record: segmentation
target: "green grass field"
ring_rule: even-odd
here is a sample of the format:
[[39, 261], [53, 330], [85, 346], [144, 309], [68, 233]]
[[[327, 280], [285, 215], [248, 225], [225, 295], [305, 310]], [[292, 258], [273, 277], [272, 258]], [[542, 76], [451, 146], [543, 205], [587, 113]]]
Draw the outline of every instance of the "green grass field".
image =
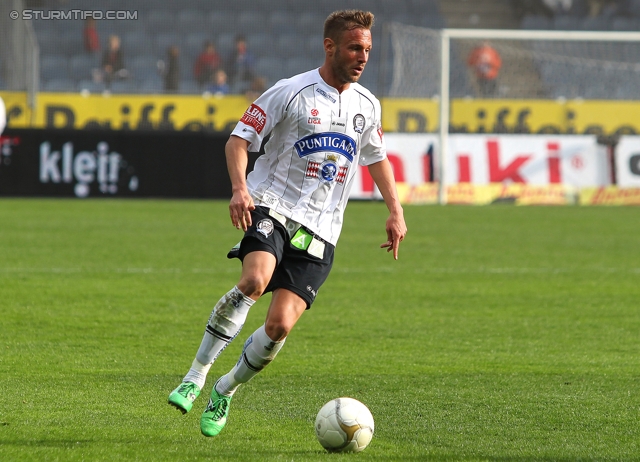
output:
[[[520, 207], [405, 207], [409, 232], [397, 262], [377, 247], [385, 240], [383, 203], [350, 203], [332, 274], [311, 310], [303, 315], [276, 361], [236, 394], [227, 428], [215, 440], [200, 436], [199, 418], [214, 379], [234, 365], [246, 337], [263, 322], [269, 296], [254, 306], [243, 331], [213, 366], [208, 384], [189, 415], [184, 416], [166, 404], [167, 396], [189, 368], [213, 305], [239, 278], [239, 261], [225, 259], [226, 252], [241, 236], [230, 224], [226, 202], [200, 201], [52, 200], [2, 199], [0, 209], [0, 460], [192, 460], [223, 461], [422, 460], [509, 461], [640, 460], [640, 210], [636, 208]], [[377, 424], [372, 444], [361, 454], [326, 454], [316, 441], [313, 428], [315, 414], [327, 400], [350, 395], [369, 405]]]

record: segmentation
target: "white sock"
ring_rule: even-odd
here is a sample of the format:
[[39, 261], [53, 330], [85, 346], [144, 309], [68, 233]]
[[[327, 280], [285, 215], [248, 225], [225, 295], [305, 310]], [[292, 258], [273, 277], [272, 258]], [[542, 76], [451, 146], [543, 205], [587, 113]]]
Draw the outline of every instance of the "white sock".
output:
[[194, 359], [192, 365], [190, 369], [184, 378], [182, 382], [192, 382], [196, 384], [201, 389], [203, 388], [206, 380], [207, 373], [211, 366], [211, 364], [204, 365], [200, 363], [197, 359]]
[[244, 295], [238, 288], [234, 287], [218, 301], [211, 314], [200, 346], [190, 369], [183, 380], [195, 383], [203, 389], [208, 371], [213, 363], [224, 349], [238, 334], [242, 328], [250, 308], [256, 301]]
[[240, 385], [247, 382], [256, 375], [263, 369], [273, 360], [284, 344], [286, 338], [278, 342], [274, 342], [266, 333], [264, 324], [246, 340], [241, 356], [232, 370], [220, 379], [217, 383], [216, 390], [220, 393], [228, 396], [232, 396]]

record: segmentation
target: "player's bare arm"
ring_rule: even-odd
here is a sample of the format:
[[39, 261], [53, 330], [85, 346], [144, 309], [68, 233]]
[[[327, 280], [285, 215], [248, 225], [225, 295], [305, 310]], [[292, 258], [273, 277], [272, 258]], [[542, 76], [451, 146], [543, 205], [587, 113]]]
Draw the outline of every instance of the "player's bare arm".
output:
[[244, 231], [251, 225], [251, 216], [250, 212], [255, 209], [254, 202], [248, 191], [246, 183], [246, 171], [248, 163], [248, 141], [236, 136], [231, 135], [225, 147], [225, 151], [227, 166], [232, 186], [232, 196], [229, 207], [231, 221], [233, 226]]
[[387, 158], [379, 162], [369, 165], [369, 171], [373, 179], [381, 193], [386, 204], [390, 214], [386, 222], [387, 241], [379, 247], [386, 248], [388, 252], [392, 251], [394, 259], [398, 260], [398, 253], [400, 242], [406, 237], [407, 229], [403, 213], [403, 209], [399, 201], [392, 169]]

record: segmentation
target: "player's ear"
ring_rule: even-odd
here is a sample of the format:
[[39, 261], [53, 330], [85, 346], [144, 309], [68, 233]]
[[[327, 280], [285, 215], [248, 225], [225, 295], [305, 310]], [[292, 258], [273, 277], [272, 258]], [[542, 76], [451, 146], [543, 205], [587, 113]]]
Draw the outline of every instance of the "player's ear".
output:
[[326, 54], [332, 55], [335, 53], [336, 45], [334, 41], [330, 38], [326, 37], [328, 38], [324, 38], [324, 49]]

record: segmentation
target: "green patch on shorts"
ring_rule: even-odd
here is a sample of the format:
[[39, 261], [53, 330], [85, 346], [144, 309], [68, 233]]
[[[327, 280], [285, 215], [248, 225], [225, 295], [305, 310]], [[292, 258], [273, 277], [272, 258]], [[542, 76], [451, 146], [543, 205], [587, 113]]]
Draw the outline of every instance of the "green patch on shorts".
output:
[[313, 239], [313, 235], [304, 229], [300, 228], [298, 230], [290, 241], [293, 246], [301, 250], [307, 250]]

